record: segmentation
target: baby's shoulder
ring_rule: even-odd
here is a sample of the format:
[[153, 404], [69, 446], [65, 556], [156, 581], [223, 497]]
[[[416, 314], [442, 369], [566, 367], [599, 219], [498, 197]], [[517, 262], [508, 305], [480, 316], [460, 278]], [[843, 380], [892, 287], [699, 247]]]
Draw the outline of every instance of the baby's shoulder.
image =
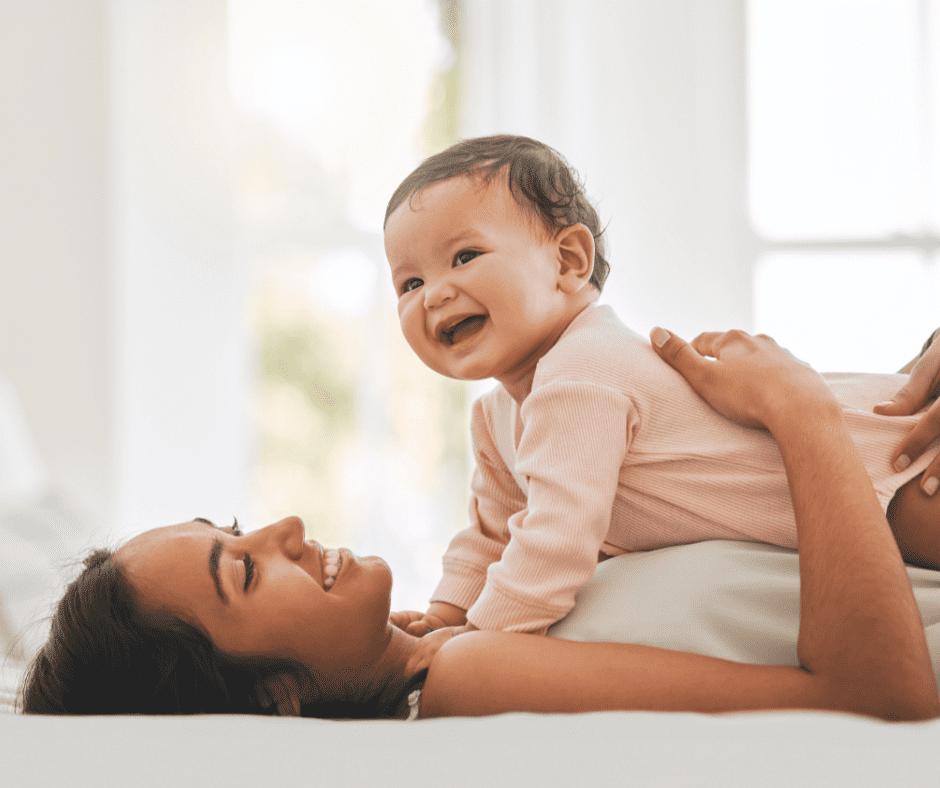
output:
[[549, 352], [540, 359], [533, 382], [533, 388], [552, 382], [587, 382], [617, 388], [631, 387], [636, 380], [646, 377], [663, 363], [652, 349], [648, 341], [623, 323], [610, 306], [591, 306], [576, 317]]

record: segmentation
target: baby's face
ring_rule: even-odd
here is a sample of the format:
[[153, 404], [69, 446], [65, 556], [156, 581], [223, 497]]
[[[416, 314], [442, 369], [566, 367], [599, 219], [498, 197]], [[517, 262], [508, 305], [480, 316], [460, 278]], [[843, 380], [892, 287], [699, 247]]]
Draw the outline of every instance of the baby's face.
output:
[[397, 295], [400, 321], [404, 337], [426, 365], [444, 375], [463, 380], [495, 378], [508, 387], [530, 383], [537, 362], [559, 337], [570, 320], [567, 295], [560, 289], [560, 258], [555, 237], [515, 201], [503, 174], [486, 185], [468, 177], [460, 177], [427, 186], [393, 213], [386, 224], [385, 246]]

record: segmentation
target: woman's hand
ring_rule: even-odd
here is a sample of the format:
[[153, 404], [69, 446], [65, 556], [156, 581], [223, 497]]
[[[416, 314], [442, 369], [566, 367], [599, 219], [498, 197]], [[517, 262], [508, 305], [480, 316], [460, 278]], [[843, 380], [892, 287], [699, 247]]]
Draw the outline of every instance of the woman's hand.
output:
[[778, 346], [774, 340], [764, 335], [753, 336], [741, 331], [703, 333], [689, 343], [661, 328], [656, 328], [650, 333], [653, 347], [663, 359], [684, 376], [697, 393], [722, 415], [744, 426], [753, 427], [766, 427], [773, 432], [775, 420], [778, 416], [821, 403], [831, 406], [838, 405], [833, 392], [819, 374]]
[[[895, 395], [891, 401], [879, 404], [874, 409], [875, 413], [892, 416], [909, 415], [915, 413], [929, 403], [931, 399], [935, 401], [896, 450], [893, 460], [896, 469], [903, 470], [927, 448], [940, 434], [940, 399], [936, 399], [940, 393], [940, 343], [939, 330], [933, 334], [932, 341], [925, 349], [910, 371], [910, 379]], [[928, 495], [933, 495], [940, 485], [940, 454], [922, 474], [921, 488]]]

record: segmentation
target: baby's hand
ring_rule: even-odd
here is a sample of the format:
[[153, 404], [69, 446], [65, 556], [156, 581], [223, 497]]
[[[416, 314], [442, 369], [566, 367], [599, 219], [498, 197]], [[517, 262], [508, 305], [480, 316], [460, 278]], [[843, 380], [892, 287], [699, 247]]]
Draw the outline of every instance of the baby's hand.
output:
[[447, 622], [437, 616], [427, 613], [419, 619], [411, 622], [404, 630], [409, 634], [421, 637], [440, 630], [454, 628], [449, 626]]
[[425, 614], [418, 611], [399, 611], [390, 613], [389, 618], [390, 623], [406, 632], [409, 625], [415, 622], [419, 622], [424, 619]]
[[295, 676], [288, 673], [278, 673], [259, 680], [255, 687], [255, 697], [264, 708], [276, 707], [279, 716], [300, 716], [301, 706], [301, 687]]
[[429, 667], [434, 657], [443, 644], [453, 637], [471, 629], [476, 629], [471, 624], [460, 626], [444, 627], [428, 633], [418, 642], [411, 656], [406, 664], [406, 675], [412, 675]]
[[448, 623], [439, 617], [428, 613], [423, 613], [416, 611], [401, 611], [390, 614], [389, 621], [395, 626], [412, 635], [422, 637], [428, 633], [448, 627]]
[[389, 619], [391, 623], [409, 634], [422, 637], [430, 632], [438, 630], [444, 627], [460, 626], [466, 623], [466, 611], [449, 603], [437, 602], [431, 602], [429, 609], [426, 613], [420, 613], [416, 611], [404, 611], [391, 614]]

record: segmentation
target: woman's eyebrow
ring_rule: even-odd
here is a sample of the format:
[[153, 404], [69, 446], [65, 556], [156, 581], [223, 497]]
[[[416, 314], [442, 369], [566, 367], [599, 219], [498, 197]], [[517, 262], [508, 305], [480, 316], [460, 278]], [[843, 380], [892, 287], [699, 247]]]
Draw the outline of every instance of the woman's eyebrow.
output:
[[211, 521], [205, 518], [199, 517], [195, 517], [192, 521], [203, 523], [208, 525], [211, 527], [216, 528], [215, 524]]
[[208, 566], [209, 572], [212, 578], [218, 595], [222, 602], [227, 605], [228, 601], [226, 596], [222, 588], [219, 575], [219, 565], [220, 557], [223, 547], [221, 540], [216, 539], [210, 551]]

